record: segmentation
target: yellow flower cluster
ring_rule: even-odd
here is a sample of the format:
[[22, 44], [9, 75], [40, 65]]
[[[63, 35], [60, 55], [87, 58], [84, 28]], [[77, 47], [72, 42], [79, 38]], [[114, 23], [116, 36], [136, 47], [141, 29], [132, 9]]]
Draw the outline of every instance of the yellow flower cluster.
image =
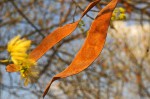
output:
[[113, 13], [111, 18], [112, 22], [114, 20], [122, 20], [126, 19], [125, 10], [124, 8], [120, 7], [118, 8], [116, 8]]
[[22, 40], [19, 35], [15, 37], [8, 42], [7, 50], [10, 54], [12, 62], [15, 64], [20, 64], [20, 62], [27, 58], [28, 54], [27, 56], [27, 50], [30, 48], [31, 42], [30, 40], [27, 40], [23, 38]]
[[31, 82], [31, 83], [35, 81], [35, 77], [36, 79], [38, 74], [36, 67], [36, 62], [28, 57], [28, 56], [27, 52], [30, 47], [31, 43], [31, 41], [30, 40], [26, 40], [25, 38], [20, 39], [22, 38], [19, 36], [17, 36], [15, 37], [8, 42], [8, 44], [7, 49], [11, 57], [11, 61], [14, 63], [9, 65], [6, 67], [7, 72], [20, 72], [22, 80], [23, 78], [24, 80], [24, 84], [25, 86], [28, 85], [29, 82]]

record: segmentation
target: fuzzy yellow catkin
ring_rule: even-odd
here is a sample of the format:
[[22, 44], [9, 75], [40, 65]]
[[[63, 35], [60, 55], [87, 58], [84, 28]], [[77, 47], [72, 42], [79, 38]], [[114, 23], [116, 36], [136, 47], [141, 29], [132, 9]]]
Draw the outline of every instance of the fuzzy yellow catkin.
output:
[[11, 60], [13, 63], [13, 65], [8, 65], [6, 68], [7, 72], [20, 72], [20, 75], [23, 80], [24, 80], [24, 84], [25, 86], [28, 85], [29, 82], [33, 82], [36, 77], [37, 79], [38, 72], [36, 68], [36, 62], [28, 57], [28, 53], [27, 52], [29, 49], [31, 45], [31, 41], [29, 40], [24, 39], [26, 38], [21, 38], [19, 35], [13, 38], [8, 42], [7, 51], [9, 52], [11, 59]]

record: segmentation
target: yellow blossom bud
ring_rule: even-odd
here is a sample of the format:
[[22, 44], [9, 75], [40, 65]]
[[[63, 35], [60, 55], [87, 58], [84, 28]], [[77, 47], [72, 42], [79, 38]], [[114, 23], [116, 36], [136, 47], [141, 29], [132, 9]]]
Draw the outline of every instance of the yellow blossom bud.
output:
[[119, 17], [120, 20], [122, 20], [126, 19], [126, 15], [124, 14], [120, 14]]
[[119, 9], [120, 13], [125, 13], [125, 9], [121, 7]]

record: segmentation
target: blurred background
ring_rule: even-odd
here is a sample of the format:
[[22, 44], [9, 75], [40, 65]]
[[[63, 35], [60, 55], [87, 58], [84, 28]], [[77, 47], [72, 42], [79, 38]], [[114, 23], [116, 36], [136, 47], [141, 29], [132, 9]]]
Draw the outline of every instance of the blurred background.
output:
[[[64, 79], [62, 79], [53, 83], [45, 99], [150, 99], [150, 31], [150, 0], [121, 0], [117, 6], [118, 7], [122, 7], [126, 10], [125, 14], [127, 19], [122, 20], [118, 19], [112, 20], [110, 27], [108, 31], [107, 39], [103, 50], [101, 54], [93, 63], [89, 68], [78, 74]], [[6, 50], [8, 41], [12, 38], [18, 34], [28, 39], [32, 40], [32, 46], [31, 50], [35, 48], [41, 41], [41, 40], [55, 29], [60, 26], [73, 22], [79, 19], [82, 12], [85, 8], [92, 0], [0, 0], [0, 59], [7, 59], [9, 56]], [[39, 77], [37, 82], [26, 87], [23, 86], [23, 82], [20, 78], [19, 73], [9, 73], [5, 71], [6, 64], [0, 63], [0, 99], [41, 99], [42, 94], [47, 84], [51, 79], [54, 75], [62, 71], [69, 65], [76, 54], [82, 45], [86, 37], [89, 28], [91, 23], [97, 14], [110, 0], [100, 0], [102, 1], [91, 10], [88, 13], [75, 31], [71, 35], [67, 37], [56, 45], [50, 50], [38, 61]]]

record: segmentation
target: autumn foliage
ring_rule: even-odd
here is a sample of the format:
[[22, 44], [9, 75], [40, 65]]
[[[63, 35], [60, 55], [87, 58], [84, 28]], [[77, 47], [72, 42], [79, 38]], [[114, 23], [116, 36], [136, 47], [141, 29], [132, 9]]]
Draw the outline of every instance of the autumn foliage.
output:
[[[88, 35], [82, 47], [79, 51], [70, 65], [65, 70], [58, 74], [54, 76], [50, 82], [47, 86], [43, 95], [43, 97], [46, 95], [49, 89], [52, 82], [58, 79], [70, 76], [78, 73], [82, 71], [88, 67], [98, 56], [102, 50], [105, 42], [110, 21], [112, 13], [118, 1], [119, 0], [112, 0], [109, 4], [100, 11], [95, 19], [92, 24], [88, 32]], [[76, 28], [81, 19], [73, 23], [65, 25], [66, 26], [60, 27], [58, 28], [51, 33], [45, 38], [42, 41], [30, 54], [29, 57], [36, 61], [45, 53], [51, 48], [58, 42], [73, 32]], [[95, 1], [89, 4], [83, 13], [81, 17], [81, 18], [93, 7], [101, 0], [95, 0]]]
[[117, 99], [150, 98], [150, 92], [149, 88], [150, 84], [149, 68], [150, 62], [150, 35], [149, 31], [150, 29], [149, 22], [150, 18], [149, 3], [147, 0], [0, 0], [0, 10], [1, 8], [0, 17], [0, 99], [10, 98], [21, 99], [19, 98], [28, 99], [36, 99], [42, 96], [49, 99], [73, 99], [106, 99], [113, 98]]

